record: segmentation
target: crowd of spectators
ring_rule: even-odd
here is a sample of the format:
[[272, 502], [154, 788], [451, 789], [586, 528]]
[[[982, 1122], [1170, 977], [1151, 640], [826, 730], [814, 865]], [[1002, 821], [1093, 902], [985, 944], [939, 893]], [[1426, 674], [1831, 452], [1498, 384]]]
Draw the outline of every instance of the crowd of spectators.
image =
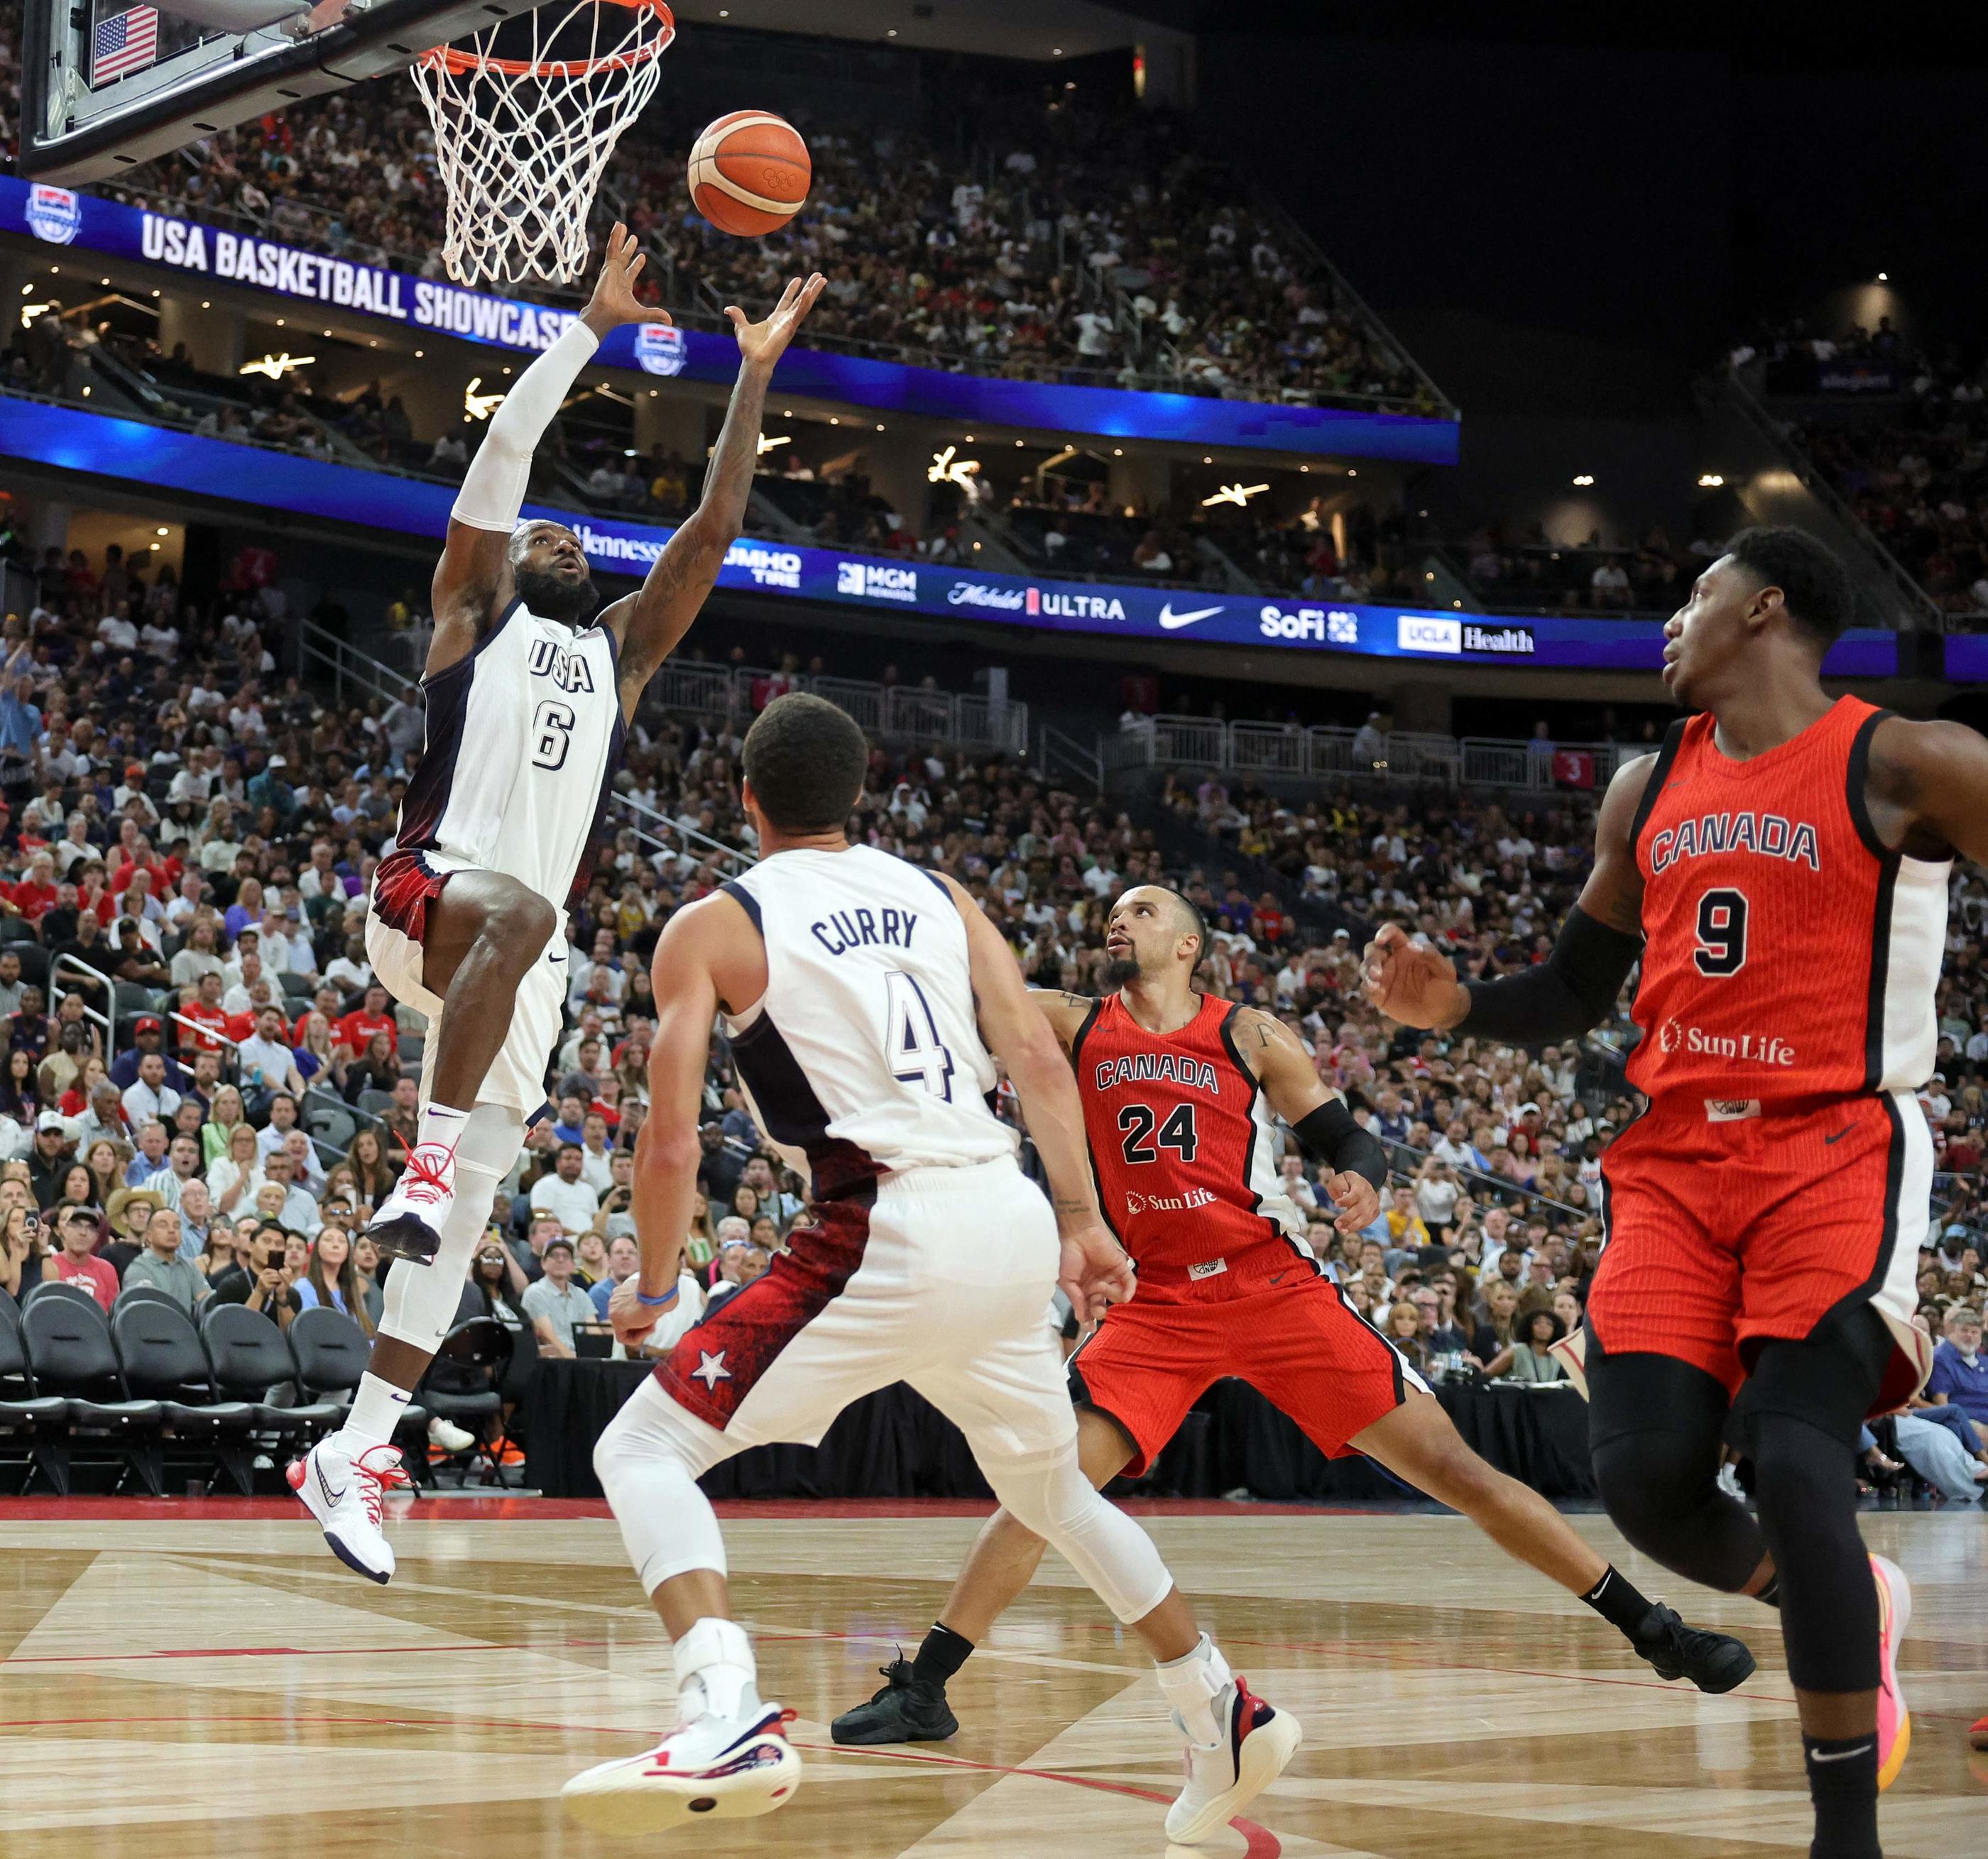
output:
[[1537, 519], [1514, 532], [1499, 522], [1482, 526], [1451, 553], [1471, 588], [1489, 610], [1501, 612], [1591, 613], [1672, 613], [1683, 602], [1696, 576], [1721, 550], [1721, 540], [1701, 535], [1681, 545], [1659, 524], [1633, 540], [1609, 541], [1598, 528], [1577, 544], [1554, 540]]
[[[625, 218], [651, 254], [645, 289], [685, 320], [722, 327], [722, 305], [773, 301], [786, 276], [819, 268], [830, 282], [810, 321], [810, 343], [957, 370], [1439, 414], [1440, 401], [1389, 338], [1231, 170], [1199, 149], [1183, 118], [1065, 91], [935, 84], [924, 127], [888, 120], [798, 119], [813, 162], [809, 206], [786, 232], [759, 239], [727, 238], [695, 215], [685, 193], [683, 154], [700, 125], [667, 93], [624, 137], [610, 164], [593, 214], [600, 228]], [[296, 246], [439, 278], [443, 201], [429, 122], [411, 84], [389, 76], [219, 133], [123, 175], [106, 191], [129, 201], [237, 225]], [[0, 40], [8, 148], [17, 135], [21, 77], [15, 46]]]
[[1743, 380], [1778, 401], [1800, 398], [1801, 414], [1783, 419], [1784, 429], [1867, 529], [1947, 614], [1988, 615], [1988, 386], [1979, 363], [1932, 357], [1881, 319], [1874, 329], [1856, 326], [1840, 336], [1817, 333], [1800, 319], [1770, 326], [1732, 351], [1728, 362]]
[[[44, 1276], [80, 1281], [107, 1304], [129, 1284], [151, 1285], [194, 1309], [212, 1299], [249, 1303], [278, 1320], [328, 1304], [370, 1330], [380, 1311], [379, 1263], [359, 1234], [413, 1137], [421, 1024], [370, 974], [359, 933], [368, 885], [421, 739], [414, 711], [330, 709], [274, 662], [281, 610], [269, 563], [245, 558], [203, 599], [121, 559], [50, 552], [34, 612], [8, 618], [0, 642], [0, 1286], [19, 1297]], [[1432, 1372], [1550, 1383], [1560, 1372], [1545, 1345], [1577, 1320], [1601, 1237], [1596, 1195], [1601, 1155], [1635, 1104], [1607, 1052], [1550, 1047], [1536, 1054], [1387, 1026], [1360, 994], [1359, 948], [1371, 922], [1410, 921], [1477, 975], [1537, 961], [1586, 875], [1594, 824], [1587, 798], [1523, 813], [1472, 793], [1393, 796], [1349, 788], [1289, 802], [1243, 782], [1178, 781], [1144, 816], [1056, 789], [1026, 766], [937, 745], [874, 755], [854, 825], [864, 840], [960, 879], [1040, 985], [1095, 991], [1111, 901], [1131, 884], [1173, 880], [1198, 902], [1213, 931], [1202, 985], [1280, 1012], [1390, 1150], [1396, 1171], [1380, 1217], [1364, 1235], [1339, 1236], [1314, 1171], [1293, 1152], [1281, 1164], [1347, 1294]], [[650, 958], [662, 922], [754, 850], [735, 787], [745, 717], [644, 714], [632, 732], [624, 791], [699, 837], [665, 856], [624, 830], [610, 840], [573, 914], [568, 1023], [546, 1079], [554, 1109], [497, 1202], [461, 1306], [512, 1329], [521, 1364], [589, 1346], [613, 1283], [632, 1269], [631, 1149], [645, 1114]], [[1936, 1333], [1980, 1303], [1988, 982], [1980, 955], [1988, 888], [1958, 878], [1949, 965], [1940, 986], [1939, 1070], [1921, 1099], [1939, 1152], [1936, 1221], [1920, 1287]], [[718, 1043], [707, 1080], [700, 1192], [686, 1257], [700, 1299], [752, 1279], [808, 1214], [802, 1188], [756, 1129]], [[476, 1443], [440, 1421], [438, 1452]]]

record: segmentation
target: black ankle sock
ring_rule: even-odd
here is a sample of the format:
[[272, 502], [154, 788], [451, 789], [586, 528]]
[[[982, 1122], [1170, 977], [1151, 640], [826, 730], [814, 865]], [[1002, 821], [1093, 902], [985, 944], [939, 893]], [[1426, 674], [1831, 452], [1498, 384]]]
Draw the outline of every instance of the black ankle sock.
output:
[[1780, 1604], [1778, 1570], [1770, 1575], [1766, 1584], [1750, 1597], [1762, 1604], [1779, 1610]]
[[914, 1679], [942, 1688], [963, 1665], [974, 1649], [974, 1643], [941, 1624], [935, 1623], [925, 1636], [912, 1661]]
[[1808, 1783], [1816, 1813], [1816, 1833], [1810, 1850], [1811, 1859], [1880, 1859], [1878, 1828], [1878, 1739], [1875, 1731], [1858, 1736], [1836, 1739], [1814, 1738], [1804, 1734], [1802, 1739]]
[[1633, 1641], [1638, 1641], [1641, 1626], [1652, 1611], [1653, 1604], [1611, 1565], [1594, 1588], [1580, 1598]]

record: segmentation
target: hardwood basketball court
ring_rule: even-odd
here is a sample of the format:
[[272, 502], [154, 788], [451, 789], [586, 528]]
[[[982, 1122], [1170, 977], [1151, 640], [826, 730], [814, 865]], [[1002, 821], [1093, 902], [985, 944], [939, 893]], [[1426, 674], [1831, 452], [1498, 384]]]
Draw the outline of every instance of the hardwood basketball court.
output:
[[[2, 1507], [0, 1851], [5, 1859], [581, 1859], [636, 1850], [567, 1824], [556, 1791], [574, 1769], [651, 1741], [673, 1715], [664, 1639], [635, 1588], [604, 1506], [514, 1501], [422, 1502], [395, 1529], [401, 1570], [384, 1590], [350, 1575], [287, 1503], [83, 1502]], [[1762, 1668], [1739, 1692], [1716, 1700], [1655, 1680], [1608, 1627], [1446, 1514], [1175, 1505], [1145, 1519], [1239, 1671], [1303, 1719], [1307, 1745], [1290, 1773], [1208, 1852], [1236, 1855], [1448, 1855], [1500, 1851], [1628, 1859], [1806, 1852], [1810, 1821], [1794, 1714], [1771, 1616], [1694, 1591], [1625, 1556], [1632, 1577], [1696, 1620], [1747, 1634]], [[1141, 1650], [1055, 1560], [952, 1687], [960, 1736], [908, 1751], [834, 1752], [826, 1722], [879, 1684], [874, 1671], [931, 1620], [983, 1507], [783, 1504], [727, 1507], [735, 1604], [758, 1637], [763, 1692], [794, 1708], [807, 1772], [793, 1804], [768, 1819], [685, 1831], [641, 1848], [873, 1859], [1162, 1854], [1161, 1815], [1178, 1783], [1177, 1749]], [[1988, 1701], [1988, 1523], [1977, 1510], [1867, 1515], [1866, 1537], [1907, 1569], [1915, 1595], [1903, 1668], [1915, 1726], [1911, 1759], [1882, 1810], [1891, 1859], [1988, 1854], [1988, 1756], [1969, 1756], [1964, 1732]], [[1576, 1520], [1609, 1553], [1624, 1553], [1604, 1519]]]

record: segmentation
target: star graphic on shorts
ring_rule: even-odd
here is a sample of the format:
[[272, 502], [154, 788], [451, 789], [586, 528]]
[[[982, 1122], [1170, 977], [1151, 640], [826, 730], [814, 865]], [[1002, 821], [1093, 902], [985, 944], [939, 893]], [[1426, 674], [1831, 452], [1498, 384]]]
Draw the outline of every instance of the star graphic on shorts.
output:
[[704, 1381], [708, 1390], [714, 1388], [717, 1380], [731, 1378], [730, 1371], [723, 1365], [726, 1350], [722, 1350], [714, 1355], [700, 1350], [700, 1364], [698, 1368], [692, 1372], [692, 1377]]

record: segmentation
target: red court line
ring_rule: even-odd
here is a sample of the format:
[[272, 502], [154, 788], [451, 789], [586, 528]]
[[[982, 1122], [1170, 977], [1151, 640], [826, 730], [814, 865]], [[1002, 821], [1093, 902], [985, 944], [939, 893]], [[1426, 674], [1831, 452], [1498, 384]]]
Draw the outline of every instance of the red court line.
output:
[[[1064, 1773], [989, 1763], [967, 1759], [892, 1749], [882, 1759], [1054, 1781], [1081, 1787], [1172, 1805], [1170, 1796], [1141, 1787]], [[1243, 1859], [1275, 1859], [1282, 1851], [1280, 1841], [1268, 1829], [1238, 1816], [1228, 1824], [1244, 1834], [1247, 1844]], [[847, 1749], [840, 1746], [819, 1746], [794, 1741], [794, 1748], [833, 1754], [867, 1753], [860, 1749]]]
[[[198, 1724], [357, 1725], [377, 1728], [414, 1727], [433, 1729], [451, 1724], [570, 1732], [584, 1732], [589, 1726], [533, 1723], [522, 1720], [459, 1718], [397, 1719], [291, 1713], [198, 1718]], [[1046, 1780], [1169, 1805], [1169, 1797], [1153, 1790], [1061, 1772], [1010, 1766], [961, 1758], [894, 1750], [877, 1759]], [[184, 1715], [170, 1717], [123, 1717], [0, 1720], [0, 1729], [135, 1726], [190, 1721]], [[1229, 1824], [1243, 1834], [1247, 1843], [1242, 1859], [1277, 1859], [1283, 1849], [1276, 1836], [1257, 1824], [1237, 1816]], [[871, 1752], [797, 1742], [793, 1746], [816, 1753], [869, 1755]], [[631, 1734], [624, 1729], [597, 1729], [593, 1733], [619, 1737]]]
[[[283, 1498], [144, 1499], [81, 1497], [0, 1499], [0, 1525], [11, 1519], [35, 1522], [144, 1520], [310, 1520], [295, 1500]], [[986, 1518], [995, 1508], [992, 1499], [926, 1499], [720, 1500], [713, 1507], [722, 1518], [832, 1520], [944, 1517]], [[447, 1499], [421, 1506], [414, 1514], [423, 1521], [462, 1516], [479, 1521], [517, 1519], [609, 1519], [612, 1515], [604, 1501], [495, 1497]], [[1221, 1517], [1251, 1516], [1324, 1517], [1375, 1514], [1364, 1509], [1310, 1505], [1178, 1499], [1131, 1499], [1113, 1502], [1131, 1514], [1158, 1516]]]

